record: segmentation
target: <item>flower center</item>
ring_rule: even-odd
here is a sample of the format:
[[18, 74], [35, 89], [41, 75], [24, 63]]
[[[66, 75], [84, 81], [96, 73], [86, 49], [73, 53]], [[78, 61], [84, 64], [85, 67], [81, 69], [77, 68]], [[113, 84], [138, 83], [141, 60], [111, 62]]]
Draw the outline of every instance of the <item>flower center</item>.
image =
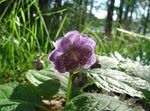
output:
[[68, 71], [72, 70], [76, 68], [80, 65], [82, 65], [86, 64], [86, 63], [88, 59], [91, 55], [91, 50], [89, 48], [85, 47], [84, 48], [82, 47], [75, 47], [70, 50], [64, 53], [59, 59], [59, 65], [65, 69], [67, 71]]
[[71, 60], [73, 60], [78, 61], [79, 55], [80, 55], [78, 51], [77, 50], [73, 50], [72, 52], [72, 50], [68, 52], [68, 55]]

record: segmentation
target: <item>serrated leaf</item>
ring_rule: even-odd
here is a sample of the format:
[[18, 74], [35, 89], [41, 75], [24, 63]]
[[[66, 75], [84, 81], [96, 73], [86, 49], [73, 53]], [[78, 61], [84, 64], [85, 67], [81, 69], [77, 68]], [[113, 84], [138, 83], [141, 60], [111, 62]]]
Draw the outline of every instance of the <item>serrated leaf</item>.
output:
[[133, 77], [128, 75], [123, 72], [115, 70], [109, 69], [102, 69], [98, 68], [96, 69], [88, 70], [87, 72], [90, 77], [94, 80], [97, 86], [102, 88], [108, 91], [112, 91], [114, 92], [128, 94], [133, 97], [138, 97], [143, 98], [144, 96], [142, 92], [141, 93], [141, 88], [142, 90], [146, 90], [150, 91], [150, 83], [145, 80], [140, 79], [142, 78], [137, 77]]
[[134, 62], [130, 61], [132, 62], [126, 62], [119, 65], [119, 68], [123, 69], [126, 73], [127, 74], [132, 76], [139, 77], [143, 79], [148, 81], [149, 83], [150, 81], [150, 66], [144, 66], [138, 62]]
[[[26, 77], [33, 85], [38, 86], [48, 80], [57, 79], [59, 80], [61, 85], [59, 91], [59, 93], [64, 93], [62, 94], [66, 93], [67, 86], [67, 82], [68, 80], [66, 76], [57, 74], [57, 73], [50, 69], [48, 70], [44, 69], [46, 70], [39, 70], [41, 71], [33, 70], [29, 70], [26, 75]], [[50, 87], [52, 88], [56, 86], [52, 84], [49, 84], [49, 88]]]
[[10, 83], [6, 84], [0, 85], [0, 110], [3, 111], [36, 111], [36, 108], [39, 108], [43, 110], [47, 110], [46, 109], [43, 105], [39, 94], [37, 88], [31, 85], [20, 85], [17, 83]]
[[[107, 56], [98, 56], [98, 60], [101, 65], [102, 70], [106, 70], [101, 72], [106, 74], [96, 78], [96, 76], [94, 77], [96, 85], [108, 91], [112, 91], [120, 93], [125, 93], [131, 95], [129, 96], [143, 97], [148, 101], [150, 101], [150, 96], [149, 98], [150, 90], [150, 66], [144, 65], [138, 61], [134, 61], [128, 58], [123, 58], [122, 55], [117, 52], [116, 52], [109, 57]], [[111, 69], [115, 69], [116, 70], [115, 72], [112, 70], [112, 72], [110, 71]], [[127, 89], [130, 88], [130, 90]], [[135, 93], [136, 95], [133, 94]], [[120, 72], [117, 72], [118, 71]]]
[[118, 100], [112, 97], [105, 95], [101, 94], [87, 93], [85, 94], [83, 94], [76, 97], [72, 99], [69, 103], [68, 105], [67, 103], [66, 110], [64, 111], [143, 111], [145, 110], [141, 109], [136, 110], [138, 109], [135, 110], [131, 108], [124, 102]]
[[149, 82], [150, 82], [150, 66], [143, 65], [138, 61], [132, 61], [132, 60], [128, 58], [126, 59], [121, 56], [118, 52], [116, 52], [112, 55], [110, 56], [112, 57], [102, 56], [98, 56], [99, 63], [100, 63], [102, 68], [105, 69], [109, 68], [110, 69], [114, 68], [118, 70], [123, 71], [127, 74], [135, 77], [139, 77]]
[[104, 56], [99, 56], [97, 57], [100, 64], [101, 64], [101, 68], [105, 69], [108, 68], [118, 68], [119, 61], [110, 57]]

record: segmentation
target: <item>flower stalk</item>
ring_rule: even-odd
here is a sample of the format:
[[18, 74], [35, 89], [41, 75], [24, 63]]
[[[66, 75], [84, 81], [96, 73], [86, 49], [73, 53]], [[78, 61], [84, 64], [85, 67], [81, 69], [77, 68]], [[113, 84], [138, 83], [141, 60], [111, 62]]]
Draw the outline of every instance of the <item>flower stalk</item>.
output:
[[68, 80], [67, 93], [66, 102], [67, 104], [70, 100], [71, 93], [72, 83], [72, 74], [70, 72]]

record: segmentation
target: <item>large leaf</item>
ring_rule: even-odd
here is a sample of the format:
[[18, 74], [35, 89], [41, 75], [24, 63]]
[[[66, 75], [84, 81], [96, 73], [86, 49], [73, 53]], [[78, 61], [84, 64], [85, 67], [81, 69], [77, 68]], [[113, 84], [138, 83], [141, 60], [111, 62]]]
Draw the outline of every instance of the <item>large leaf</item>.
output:
[[57, 79], [50, 79], [48, 80], [47, 80], [37, 86], [34, 86], [30, 84], [19, 85], [18, 83], [12, 83], [1, 85], [0, 86], [0, 107], [1, 111], [36, 111], [36, 108], [41, 108], [46, 110], [43, 105], [41, 98], [41, 96], [48, 99], [54, 95], [59, 91], [60, 85], [60, 81]]
[[38, 90], [35, 86], [29, 85], [20, 85], [17, 83], [7, 83], [9, 84], [0, 85], [0, 111], [36, 111], [37, 108], [39, 108], [43, 110], [47, 110], [45, 109], [41, 101], [40, 94], [39, 96]]
[[76, 97], [72, 99], [68, 105], [67, 104], [66, 111], [145, 111], [142, 109], [138, 109], [134, 108], [136, 109], [131, 108], [125, 103], [114, 98], [106, 95], [99, 94], [89, 93], [85, 93], [87, 94], [83, 94]]
[[[45, 81], [49, 80], [58, 79], [60, 82], [61, 86], [60, 86], [58, 94], [66, 95], [66, 93], [68, 82], [67, 84], [68, 80], [68, 77], [67, 76], [69, 75], [65, 74], [61, 75], [61, 74], [57, 72], [52, 68], [48, 69], [46, 69], [38, 71], [36, 70], [29, 70], [26, 75], [27, 79], [33, 84], [36, 86], [40, 86], [40, 84], [45, 83]], [[72, 89], [71, 93], [72, 91], [71, 97], [73, 97], [77, 95], [77, 93], [78, 95], [81, 87], [75, 86], [73, 83], [72, 85]], [[50, 95], [53, 90], [53, 87], [55, 90], [56, 85], [52, 84], [47, 85], [49, 84], [46, 85], [49, 87], [45, 88], [47, 90], [44, 90], [45, 94], [49, 94], [50, 92]]]
[[98, 56], [99, 63], [100, 63], [102, 68], [104, 69], [111, 68], [111, 69], [114, 68], [119, 70], [122, 71], [126, 72], [126, 74], [136, 77], [139, 77], [150, 82], [150, 66], [142, 65], [143, 64], [138, 61], [132, 61], [132, 60], [128, 58], [128, 59], [123, 58], [118, 52], [116, 52], [112, 55], [110, 56], [112, 57], [102, 56]]
[[105, 69], [110, 68], [118, 68], [119, 61], [110, 57], [104, 56], [97, 56], [98, 60], [101, 65], [101, 68]]
[[142, 90], [146, 90], [150, 91], [150, 83], [145, 80], [140, 79], [142, 78], [137, 77], [133, 77], [128, 75], [123, 72], [115, 70], [109, 69], [104, 69], [96, 68], [98, 69], [88, 70], [87, 72], [89, 76], [93, 79], [94, 79], [95, 82], [97, 86], [102, 88], [108, 91], [112, 91], [114, 92], [128, 94], [133, 97], [138, 97], [143, 98], [144, 96], [142, 92], [140, 91]]
[[53, 96], [59, 91], [60, 85], [61, 85], [59, 80], [57, 79], [51, 79], [46, 81], [45, 81], [41, 84], [38, 85], [38, 87], [36, 87], [38, 91], [39, 94], [44, 97], [45, 100], [46, 98], [49, 99]]
[[[47, 81], [48, 80], [58, 79], [60, 81], [61, 85], [59, 91], [59, 93], [63, 94], [66, 93], [67, 86], [67, 82], [68, 80], [66, 76], [58, 74], [58, 73], [51, 69], [46, 69], [44, 70], [39, 70], [41, 71], [33, 70], [29, 70], [26, 75], [27, 79], [33, 84], [36, 86], [38, 86], [43, 83]], [[49, 88], [52, 88], [49, 90], [53, 90], [54, 87], [54, 90], [56, 86], [53, 84], [49, 84], [49, 85], [47, 84]]]
[[148, 81], [149, 83], [150, 81], [150, 66], [144, 66], [140, 63], [138, 62], [134, 62], [130, 61], [132, 62], [125, 62], [119, 65], [119, 68], [123, 69], [126, 73], [127, 74], [132, 76], [139, 77], [143, 79]]

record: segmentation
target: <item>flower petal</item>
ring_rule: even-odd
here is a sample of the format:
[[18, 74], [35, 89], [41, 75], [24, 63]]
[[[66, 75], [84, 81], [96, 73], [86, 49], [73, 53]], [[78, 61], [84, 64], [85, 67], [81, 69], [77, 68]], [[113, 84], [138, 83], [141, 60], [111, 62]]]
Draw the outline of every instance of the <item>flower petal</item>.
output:
[[65, 64], [64, 62], [66, 61], [62, 61], [61, 57], [59, 58], [55, 61], [55, 69], [59, 70], [58, 71], [58, 72], [63, 73], [67, 72], [66, 71]]
[[49, 55], [48, 60], [55, 61], [57, 61], [55, 60], [65, 52], [60, 52], [59, 50], [56, 50], [52, 51]]
[[65, 51], [69, 50], [72, 46], [72, 44], [69, 38], [63, 38], [62, 42], [61, 43], [61, 48], [60, 46], [61, 50]]
[[80, 56], [80, 58], [85, 57], [88, 59], [90, 57], [92, 57], [90, 56], [94, 53], [94, 49], [91, 47], [87, 45], [82, 45], [79, 50]]
[[76, 30], [72, 31], [71, 31], [67, 33], [66, 33], [64, 37], [67, 37], [79, 35], [81, 34]]
[[54, 62], [55, 66], [56, 69], [61, 73], [70, 72], [75, 69], [79, 66], [83, 66], [84, 68], [88, 68], [96, 62], [96, 57], [94, 53], [94, 49], [96, 46], [96, 41], [93, 39], [88, 37], [88, 36], [81, 34], [77, 31], [70, 31], [63, 37], [59, 38], [54, 44], [55, 48], [55, 50], [50, 54], [48, 59]]
[[81, 35], [78, 31], [74, 30], [76, 31], [71, 31], [66, 34], [65, 37], [69, 39], [72, 45], [80, 40], [81, 37], [79, 36]]
[[53, 43], [54, 47], [57, 49], [60, 47], [63, 37], [61, 37], [57, 40], [55, 40], [57, 41]]
[[90, 38], [84, 35], [82, 35], [83, 37], [84, 38], [80, 39], [80, 43], [77, 44], [87, 45], [93, 48], [97, 47], [96, 46], [96, 40], [92, 38]]
[[94, 53], [93, 53], [91, 57], [88, 59], [86, 64], [82, 66], [86, 69], [91, 67], [90, 66], [94, 64], [96, 61], [96, 57]]

